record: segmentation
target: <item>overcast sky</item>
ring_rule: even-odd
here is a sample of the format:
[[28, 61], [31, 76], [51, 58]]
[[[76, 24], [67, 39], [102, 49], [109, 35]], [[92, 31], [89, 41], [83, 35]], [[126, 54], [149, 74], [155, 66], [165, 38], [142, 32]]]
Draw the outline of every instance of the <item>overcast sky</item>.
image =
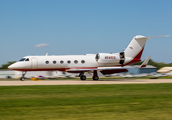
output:
[[[0, 0], [0, 57], [0, 65], [7, 63], [9, 61], [16, 61], [25, 56], [30, 55], [45, 55], [47, 52], [50, 55], [86, 54], [87, 53], [111, 53], [123, 51], [133, 37], [137, 35], [152, 36], [172, 35], [172, 0]], [[146, 59], [149, 55], [155, 62], [161, 62], [172, 63], [172, 36], [164, 38], [154, 38], [148, 40], [142, 57], [142, 60]]]

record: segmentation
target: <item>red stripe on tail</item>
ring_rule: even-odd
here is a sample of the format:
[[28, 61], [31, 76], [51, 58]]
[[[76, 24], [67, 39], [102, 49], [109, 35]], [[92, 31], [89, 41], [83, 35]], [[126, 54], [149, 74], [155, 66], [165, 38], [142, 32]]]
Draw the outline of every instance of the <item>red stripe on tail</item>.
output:
[[144, 48], [133, 58], [133, 60], [126, 64], [124, 65], [130, 65], [141, 61], [141, 59], [140, 59], [142, 55]]

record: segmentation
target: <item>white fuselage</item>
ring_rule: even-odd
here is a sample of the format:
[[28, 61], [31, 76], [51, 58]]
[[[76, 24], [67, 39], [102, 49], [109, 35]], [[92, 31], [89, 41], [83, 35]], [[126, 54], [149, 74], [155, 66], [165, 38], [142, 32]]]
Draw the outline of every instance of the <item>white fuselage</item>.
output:
[[[76, 55], [68, 55], [50, 56], [26, 56], [22, 58], [22, 60], [15, 63], [8, 68], [10, 68], [14, 69], [12, 70], [25, 71], [53, 71], [57, 70], [61, 71], [65, 71], [72, 68], [73, 69], [87, 69], [101, 67], [111, 67], [120, 66], [119, 61], [119, 53], [115, 54], [108, 54], [103, 56], [103, 58], [98, 61], [95, 59], [96, 54]], [[133, 60], [131, 59], [129, 59], [125, 62]]]

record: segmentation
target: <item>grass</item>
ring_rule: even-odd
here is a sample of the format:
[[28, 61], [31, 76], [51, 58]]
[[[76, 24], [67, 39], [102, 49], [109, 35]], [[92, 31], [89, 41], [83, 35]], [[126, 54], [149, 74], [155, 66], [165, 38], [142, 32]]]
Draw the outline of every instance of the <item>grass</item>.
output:
[[120, 120], [171, 120], [172, 118], [171, 113], [172, 115], [172, 84], [132, 84], [110, 85], [62, 85], [40, 86], [0, 86], [0, 120], [49, 120], [115, 120], [113, 119]]

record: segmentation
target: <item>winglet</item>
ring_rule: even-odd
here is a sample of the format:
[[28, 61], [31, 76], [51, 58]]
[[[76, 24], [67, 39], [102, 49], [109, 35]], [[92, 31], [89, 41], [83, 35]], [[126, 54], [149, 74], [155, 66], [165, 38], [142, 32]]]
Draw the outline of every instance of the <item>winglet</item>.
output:
[[145, 66], [147, 65], [149, 61], [151, 56], [149, 56], [140, 66], [139, 68], [147, 67]]

